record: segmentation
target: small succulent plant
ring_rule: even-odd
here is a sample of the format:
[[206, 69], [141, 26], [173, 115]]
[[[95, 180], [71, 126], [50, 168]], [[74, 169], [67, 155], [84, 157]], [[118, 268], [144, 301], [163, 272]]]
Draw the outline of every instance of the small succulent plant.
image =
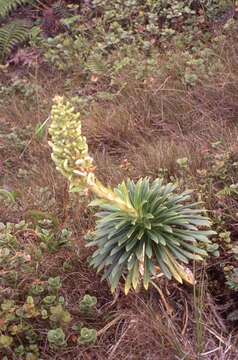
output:
[[39, 284], [33, 284], [30, 291], [32, 295], [39, 295], [44, 292], [44, 286], [43, 286]]
[[97, 298], [95, 296], [91, 296], [87, 294], [86, 294], [80, 302], [79, 304], [79, 308], [82, 313], [86, 314], [90, 314], [94, 310], [97, 303]]
[[51, 277], [48, 279], [48, 283], [51, 289], [55, 291], [59, 290], [61, 287], [61, 280], [59, 276], [55, 277]]
[[64, 325], [69, 323], [71, 321], [71, 317], [70, 313], [66, 310], [65, 310], [61, 304], [57, 304], [59, 305], [53, 306], [50, 309], [51, 317], [50, 315], [50, 319], [51, 321], [59, 323], [60, 325]]
[[63, 346], [65, 343], [65, 335], [64, 331], [60, 328], [55, 328], [57, 329], [52, 329], [48, 331], [47, 336], [48, 342], [51, 344], [49, 345], [58, 346]]
[[10, 346], [13, 340], [13, 338], [9, 336], [3, 335], [1, 335], [0, 338], [0, 349], [2, 348], [6, 348]]
[[84, 345], [93, 344], [96, 342], [97, 336], [97, 331], [94, 329], [90, 329], [86, 327], [83, 327], [80, 332], [80, 336], [78, 338], [78, 342], [80, 345]]
[[228, 269], [225, 269], [225, 273], [226, 283], [228, 287], [234, 291], [238, 291], [238, 267], [228, 267]]
[[55, 301], [56, 300], [56, 296], [54, 295], [50, 295], [43, 298], [43, 300], [44, 304], [48, 305], [52, 305]]

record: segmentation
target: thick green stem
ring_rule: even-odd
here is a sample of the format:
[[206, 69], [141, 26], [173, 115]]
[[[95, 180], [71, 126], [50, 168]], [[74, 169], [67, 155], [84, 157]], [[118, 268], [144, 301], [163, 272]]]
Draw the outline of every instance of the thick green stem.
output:
[[107, 201], [128, 214], [133, 218], [138, 218], [138, 214], [132, 205], [129, 199], [129, 195], [127, 200], [122, 199], [110, 188], [103, 185], [95, 178], [94, 173], [93, 159], [88, 155], [88, 147], [86, 139], [81, 133], [81, 127], [80, 114], [74, 111], [74, 109], [69, 102], [65, 101], [63, 97], [55, 97], [51, 113], [51, 125], [49, 130], [52, 140], [49, 144], [52, 149], [52, 158], [56, 165], [56, 167], [68, 180], [70, 184], [70, 191], [77, 192], [84, 192], [89, 190], [95, 194], [98, 198], [103, 199]]
[[89, 189], [98, 197], [107, 201], [115, 206], [116, 206], [121, 210], [127, 213], [134, 218], [138, 218], [138, 214], [136, 210], [129, 202], [127, 203], [118, 197], [113, 190], [103, 185], [96, 179], [94, 183], [89, 184]]

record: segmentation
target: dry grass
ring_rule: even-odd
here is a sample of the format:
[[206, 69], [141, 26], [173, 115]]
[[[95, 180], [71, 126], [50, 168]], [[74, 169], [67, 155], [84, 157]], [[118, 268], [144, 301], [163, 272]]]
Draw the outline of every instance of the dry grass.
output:
[[[197, 169], [205, 166], [203, 157], [211, 143], [221, 140], [225, 147], [229, 148], [236, 144], [238, 134], [236, 121], [238, 113], [237, 100], [238, 87], [237, 70], [238, 66], [237, 57], [238, 49], [234, 44], [234, 37], [231, 43], [221, 44], [216, 57], [221, 63], [221, 67], [214, 76], [191, 89], [178, 81], [174, 67], [170, 70], [164, 80], [152, 78], [143, 84], [133, 81], [128, 74], [119, 80], [125, 85], [119, 96], [111, 103], [100, 103], [93, 106], [90, 113], [90, 118], [84, 118], [84, 128], [90, 145], [99, 165], [98, 172], [105, 181], [109, 180], [114, 184], [126, 174], [135, 177], [144, 175], [157, 176], [160, 168], [165, 166], [173, 176], [176, 172], [175, 159], [187, 156], [191, 164], [191, 172], [195, 175]], [[129, 165], [123, 171], [123, 162], [127, 158]], [[164, 58], [159, 66], [164, 67], [168, 59]], [[176, 64], [176, 68], [180, 66]]]
[[[47, 269], [48, 272], [62, 275], [64, 285], [62, 292], [69, 305], [70, 312], [74, 314], [75, 310], [75, 305], [85, 292], [95, 295], [98, 299], [98, 311], [96, 316], [92, 319], [86, 325], [95, 327], [98, 331], [99, 338], [96, 346], [88, 348], [75, 347], [74, 342], [67, 351], [55, 355], [47, 348], [42, 349], [45, 359], [96, 359], [100, 360], [109, 359], [146, 360], [161, 359], [170, 360], [181, 359], [196, 360], [200, 359], [211, 360], [230, 359], [235, 360], [238, 354], [234, 342], [235, 338], [227, 329], [222, 319], [218, 314], [213, 300], [206, 289], [201, 297], [195, 297], [199, 300], [195, 303], [192, 289], [179, 287], [175, 285], [161, 284], [161, 288], [167, 295], [167, 300], [173, 309], [173, 315], [167, 314], [157, 291], [151, 287], [147, 293], [131, 294], [125, 297], [120, 289], [114, 297], [109, 294], [107, 284], [100, 284], [99, 279], [85, 266], [86, 254], [80, 258], [74, 258], [74, 269], [69, 274], [59, 273], [60, 264], [68, 258], [67, 254], [63, 254], [54, 260], [54, 265]], [[198, 284], [196, 290], [198, 295], [203, 285]], [[73, 321], [77, 322], [77, 315]], [[203, 345], [198, 349], [198, 344]]]
[[[74, 231], [76, 245], [80, 245], [79, 254], [74, 260], [74, 270], [66, 275], [62, 271], [62, 262], [70, 255], [63, 253], [41, 265], [43, 271], [63, 275], [63, 293], [72, 311], [77, 300], [86, 291], [96, 295], [99, 301], [98, 315], [94, 323], [100, 335], [97, 345], [91, 348], [78, 348], [73, 342], [67, 352], [54, 355], [44, 343], [42, 350], [45, 359], [122, 360], [173, 360], [177, 359], [198, 360], [236, 360], [238, 355], [235, 346], [234, 339], [237, 329], [232, 332], [225, 320], [220, 316], [216, 303], [216, 299], [211, 296], [207, 287], [208, 279], [205, 277], [198, 281], [197, 289], [179, 287], [162, 282], [161, 286], [169, 304], [173, 307], [174, 313], [170, 317], [166, 312], [155, 289], [151, 288], [148, 293], [134, 294], [125, 297], [119, 289], [115, 299], [109, 294], [107, 284], [101, 284], [93, 272], [86, 264], [87, 253], [82, 247], [82, 234], [86, 233], [93, 225], [93, 215], [75, 197], [69, 198], [67, 194], [67, 186], [56, 172], [51, 161], [46, 139], [42, 142], [38, 142], [31, 136], [38, 121], [44, 122], [48, 115], [52, 95], [62, 91], [61, 87], [62, 79], [42, 78], [38, 75], [36, 81], [44, 85], [37, 101], [36, 108], [29, 110], [27, 104], [15, 98], [10, 99], [11, 105], [0, 109], [5, 125], [5, 129], [15, 127], [21, 130], [26, 130], [26, 143], [23, 149], [10, 148], [3, 138], [3, 149], [0, 156], [2, 185], [19, 191], [21, 195], [16, 208], [5, 208], [0, 210], [1, 221], [16, 221], [24, 217], [29, 209], [36, 209], [52, 213], [59, 218], [62, 225], [69, 225]], [[129, 74], [123, 79], [128, 83], [113, 103], [101, 102], [92, 107], [90, 117], [83, 119], [85, 133], [88, 137], [90, 148], [96, 160], [98, 176], [104, 181], [114, 185], [127, 176], [135, 178], [147, 175], [156, 178], [162, 168], [167, 168], [169, 177], [180, 175], [176, 162], [177, 158], [188, 157], [190, 164], [189, 176], [192, 184], [196, 185], [197, 170], [208, 166], [204, 156], [211, 142], [221, 140], [227, 148], [237, 149], [238, 87], [238, 47], [234, 41], [221, 47], [219, 56], [225, 66], [223, 72], [216, 74], [211, 80], [192, 88], [187, 88], [171, 76], [163, 80], [153, 79], [144, 84], [132, 81]], [[47, 188], [51, 194], [47, 202], [40, 191], [41, 188]], [[26, 169], [27, 175], [19, 178], [19, 169]], [[198, 275], [203, 274], [204, 269], [198, 269]], [[237, 204], [233, 204], [233, 211], [237, 211]]]

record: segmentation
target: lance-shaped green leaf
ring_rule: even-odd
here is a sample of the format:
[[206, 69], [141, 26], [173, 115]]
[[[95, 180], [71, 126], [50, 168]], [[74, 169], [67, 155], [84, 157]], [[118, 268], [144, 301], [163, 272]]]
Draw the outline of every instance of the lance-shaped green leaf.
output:
[[216, 233], [211, 230], [200, 230], [200, 226], [209, 227], [211, 221], [204, 215], [204, 209], [195, 208], [200, 204], [188, 202], [192, 191], [186, 191], [179, 195], [175, 194], [176, 186], [172, 184], [163, 185], [161, 179], [151, 182], [146, 178], [134, 183], [131, 179], [119, 186], [114, 192], [134, 207], [138, 217], [132, 218], [129, 213], [120, 209], [115, 210], [112, 203], [101, 201], [95, 203], [99, 209], [95, 238], [91, 244], [99, 248], [93, 253], [91, 264], [100, 271], [104, 270], [103, 278], [108, 280], [113, 291], [114, 291], [121, 278], [125, 277], [125, 293], [131, 288], [136, 289], [141, 280], [147, 290], [151, 277], [155, 273], [155, 269], [159, 269], [169, 279], [174, 278], [180, 283], [184, 281], [193, 282], [192, 275], [181, 264], [187, 264], [192, 260], [202, 261], [207, 255], [206, 246], [210, 244], [208, 237]]

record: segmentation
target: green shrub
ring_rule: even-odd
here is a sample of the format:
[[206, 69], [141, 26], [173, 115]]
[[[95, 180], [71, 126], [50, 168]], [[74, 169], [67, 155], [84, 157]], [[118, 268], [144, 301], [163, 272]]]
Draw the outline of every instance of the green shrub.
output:
[[204, 229], [211, 226], [208, 218], [202, 214], [204, 210], [197, 208], [198, 203], [190, 203], [191, 190], [185, 191], [180, 194], [175, 193], [176, 185], [171, 183], [164, 185], [161, 179], [157, 179], [152, 182], [147, 178], [141, 179], [136, 183], [130, 179], [113, 189], [103, 186], [96, 178], [93, 172], [92, 159], [88, 154], [88, 149], [85, 137], [81, 133], [80, 115], [74, 113], [74, 109], [69, 102], [64, 102], [63, 98], [57, 97], [53, 106], [51, 114], [52, 123], [49, 130], [52, 137], [50, 144], [52, 148], [52, 158], [55, 162], [57, 169], [70, 181], [70, 189], [75, 192], [84, 190], [93, 192], [98, 198], [90, 204], [101, 209], [96, 215], [98, 219], [94, 239], [87, 246], [98, 246], [92, 257], [91, 265], [99, 271], [104, 270], [103, 279], [107, 279], [111, 285], [112, 292], [114, 291], [122, 277], [126, 278], [125, 285], [126, 294], [132, 286], [136, 290], [142, 278], [145, 289], [147, 289], [152, 276], [161, 271], [169, 279], [174, 278], [181, 283], [185, 280], [193, 284], [193, 276], [181, 263], [188, 264], [189, 260], [201, 260], [207, 256], [206, 246], [210, 244], [208, 237], [216, 232]]
[[186, 191], [181, 194], [174, 193], [176, 186], [172, 184], [163, 185], [160, 179], [151, 182], [147, 178], [138, 180], [137, 184], [130, 180], [121, 184], [114, 190], [122, 200], [129, 201], [138, 214], [134, 216], [123, 212], [114, 205], [104, 200], [95, 200], [92, 205], [98, 206], [102, 210], [97, 214], [98, 218], [94, 240], [88, 246], [97, 246], [98, 250], [93, 253], [91, 264], [99, 270], [105, 269], [103, 277], [109, 280], [113, 291], [117, 287], [120, 277], [127, 274], [126, 279], [125, 292], [132, 288], [137, 289], [141, 276], [146, 290], [152, 275], [156, 275], [157, 271], [154, 263], [158, 265], [160, 269], [170, 280], [173, 276], [179, 282], [186, 281], [191, 282], [190, 276], [177, 261], [188, 264], [189, 260], [200, 260], [208, 255], [206, 250], [200, 248], [199, 243], [209, 244], [208, 236], [215, 233], [211, 231], [201, 231], [199, 227], [210, 227], [209, 219], [202, 215], [202, 210], [196, 209], [196, 203], [187, 204], [191, 191]]

